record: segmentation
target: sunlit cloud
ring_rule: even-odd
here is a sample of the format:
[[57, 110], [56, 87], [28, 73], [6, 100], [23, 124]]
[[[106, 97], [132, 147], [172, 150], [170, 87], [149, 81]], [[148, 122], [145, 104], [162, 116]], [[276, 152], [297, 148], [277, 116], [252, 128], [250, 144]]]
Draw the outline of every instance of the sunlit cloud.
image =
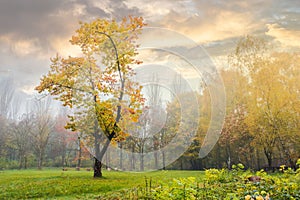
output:
[[[73, 45], [69, 42], [70, 38], [69, 37], [65, 37], [57, 38], [59, 37], [54, 37], [50, 40], [52, 41], [51, 45], [51, 49], [53, 49], [57, 51], [55, 52], [64, 57], [72, 56], [72, 57], [76, 56], [80, 56], [81, 54], [81, 49], [77, 46]], [[56, 55], [54, 54], [50, 56], [52, 57]]]
[[223, 11], [218, 14], [215, 19], [208, 22], [203, 21], [198, 17], [196, 16], [189, 18], [182, 22], [178, 22], [170, 23], [167, 21], [163, 24], [167, 27], [178, 31], [183, 33], [199, 43], [205, 43], [215, 41], [222, 40], [247, 34], [251, 32], [259, 25], [251, 23], [253, 20], [251, 15], [247, 14], [236, 13], [227, 11]]
[[17, 56], [22, 57], [35, 54], [36, 55], [40, 51], [40, 47], [37, 39], [31, 39], [27, 40], [19, 40], [15, 42], [12, 45], [12, 50]]
[[175, 3], [172, 1], [159, 1], [155, 0], [150, 2], [151, 3], [146, 3], [142, 1], [138, 0], [127, 0], [123, 2], [130, 8], [137, 8], [143, 13], [143, 17], [147, 20], [152, 21], [162, 20], [161, 19], [168, 14], [173, 10], [176, 10], [181, 13], [185, 11], [185, 8], [184, 1], [177, 1], [179, 2]]
[[[2, 0], [0, 10], [0, 71], [11, 70], [17, 80], [19, 86], [35, 84], [41, 75], [47, 72], [50, 63], [49, 58], [58, 53], [63, 57], [80, 55], [80, 48], [70, 45], [69, 40], [79, 26], [78, 21], [88, 22], [98, 17], [109, 19], [114, 18], [118, 20], [129, 15], [142, 16], [150, 26], [165, 28], [178, 32], [178, 37], [171, 38], [161, 33], [157, 35], [149, 35], [148, 39], [141, 35], [141, 40], [146, 47], [160, 47], [164, 46], [172, 48], [179, 46], [189, 47], [182, 38], [189, 38], [196, 44], [203, 46], [214, 59], [217, 66], [226, 66], [226, 57], [231, 51], [240, 37], [250, 34], [267, 35], [282, 46], [296, 49], [300, 47], [299, 19], [300, 1], [290, 0], [283, 1], [277, 0], [256, 0], [250, 1], [230, 0], [226, 1], [186, 0], [173, 1], [169, 0], [155, 0], [147, 2], [138, 0], [68, 0], [62, 1], [56, 0], [43, 2], [39, 1], [30, 1]], [[193, 78], [193, 72], [181, 62], [177, 61], [183, 67], [179, 68], [185, 77]], [[159, 64], [170, 65], [163, 58]], [[195, 54], [193, 58], [199, 56]]]
[[289, 46], [300, 47], [300, 31], [298, 30], [290, 30], [280, 26], [281, 25], [275, 24], [267, 24], [268, 32], [267, 30], [266, 35], [268, 35], [274, 37], [276, 41], [278, 41], [284, 46]]

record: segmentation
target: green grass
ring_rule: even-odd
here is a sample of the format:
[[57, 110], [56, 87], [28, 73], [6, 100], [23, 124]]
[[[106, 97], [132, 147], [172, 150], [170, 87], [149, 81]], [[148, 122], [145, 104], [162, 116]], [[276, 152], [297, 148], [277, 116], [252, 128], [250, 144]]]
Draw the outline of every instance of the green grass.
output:
[[104, 178], [93, 179], [93, 172], [87, 171], [63, 171], [60, 169], [46, 169], [41, 171], [35, 170], [23, 170], [19, 171], [15, 170], [5, 171], [0, 171], [0, 199], [93, 199], [100, 195], [124, 189], [137, 187], [146, 185], [146, 180], [151, 180], [152, 184], [154, 185], [160, 182], [168, 182], [174, 178], [189, 177], [197, 177], [202, 179], [205, 173], [197, 171], [161, 171], [142, 173], [131, 173], [127, 172], [105, 171], [103, 172]]

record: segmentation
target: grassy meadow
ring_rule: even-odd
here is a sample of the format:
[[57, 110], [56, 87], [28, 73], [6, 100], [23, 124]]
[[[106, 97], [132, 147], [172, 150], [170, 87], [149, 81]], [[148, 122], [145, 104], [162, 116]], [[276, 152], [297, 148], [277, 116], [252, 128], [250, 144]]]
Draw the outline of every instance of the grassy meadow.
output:
[[71, 169], [67, 171], [63, 171], [60, 169], [44, 169], [40, 171], [36, 170], [19, 170], [0, 171], [0, 199], [96, 199], [100, 196], [107, 193], [111, 193], [125, 189], [141, 188], [148, 184], [156, 185], [160, 182], [168, 182], [175, 178], [198, 177], [200, 181], [204, 176], [204, 172], [194, 171], [160, 171], [141, 173], [135, 173], [112, 171], [103, 171], [104, 178], [93, 179], [93, 172], [84, 170], [78, 171]]
[[[168, 200], [198, 200], [202, 199], [215, 200], [280, 200], [285, 199], [296, 200], [300, 199], [300, 168], [296, 170], [283, 166], [275, 173], [268, 173], [263, 170], [257, 171], [245, 170], [242, 164], [233, 165], [231, 170], [223, 169], [208, 169], [204, 171], [181, 171], [171, 170], [140, 173], [135, 173], [115, 171], [103, 171], [103, 178], [94, 179], [92, 171], [69, 169], [65, 171], [58, 169], [30, 170], [14, 170], [0, 171], [0, 199], [86, 199], [109, 200], [138, 200], [142, 199], [153, 200], [159, 199]], [[296, 164], [300, 166], [300, 158]]]

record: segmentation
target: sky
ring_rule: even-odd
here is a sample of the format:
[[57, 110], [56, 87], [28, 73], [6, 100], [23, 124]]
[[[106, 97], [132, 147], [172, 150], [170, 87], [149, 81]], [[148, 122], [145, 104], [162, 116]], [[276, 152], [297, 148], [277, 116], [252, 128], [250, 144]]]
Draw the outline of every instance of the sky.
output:
[[136, 16], [142, 16], [150, 27], [159, 27], [174, 30], [201, 45], [215, 61], [221, 65], [225, 65], [223, 58], [232, 50], [240, 38], [249, 34], [264, 37], [276, 45], [291, 51], [299, 51], [300, 47], [300, 0], [254, 0], [250, 1], [230, 0], [157, 0], [148, 1], [134, 0], [0, 0], [0, 79], [11, 77], [19, 91], [31, 94], [35, 85], [37, 85], [41, 76], [49, 71], [50, 59], [58, 53], [64, 56], [74, 55], [78, 54], [78, 50], [70, 45], [68, 41], [79, 26], [78, 21], [88, 22], [99, 17], [118, 20], [125, 16], [131, 15]]

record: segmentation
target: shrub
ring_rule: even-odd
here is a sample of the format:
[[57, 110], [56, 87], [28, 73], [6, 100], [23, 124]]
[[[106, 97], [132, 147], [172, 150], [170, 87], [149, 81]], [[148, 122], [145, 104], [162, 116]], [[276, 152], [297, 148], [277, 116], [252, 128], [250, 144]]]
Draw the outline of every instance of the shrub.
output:
[[[161, 183], [153, 187], [146, 180], [146, 187], [142, 188], [136, 188], [122, 192], [118, 199], [160, 199], [164, 200], [179, 199], [189, 200], [204, 199], [247, 200], [263, 200], [300, 199], [300, 170], [294, 171], [291, 169], [282, 170], [283, 173], [272, 174], [268, 174], [263, 170], [254, 173], [250, 171], [244, 171], [244, 166], [240, 164], [232, 166], [232, 171], [221, 169], [222, 170], [214, 169], [209, 169], [205, 171], [205, 178], [203, 182], [194, 177], [174, 179], [168, 183]], [[255, 181], [249, 181], [249, 177], [260, 177]], [[296, 164], [300, 167], [300, 158]], [[108, 194], [107, 199], [115, 199], [110, 197]], [[115, 192], [113, 196], [119, 196]]]

